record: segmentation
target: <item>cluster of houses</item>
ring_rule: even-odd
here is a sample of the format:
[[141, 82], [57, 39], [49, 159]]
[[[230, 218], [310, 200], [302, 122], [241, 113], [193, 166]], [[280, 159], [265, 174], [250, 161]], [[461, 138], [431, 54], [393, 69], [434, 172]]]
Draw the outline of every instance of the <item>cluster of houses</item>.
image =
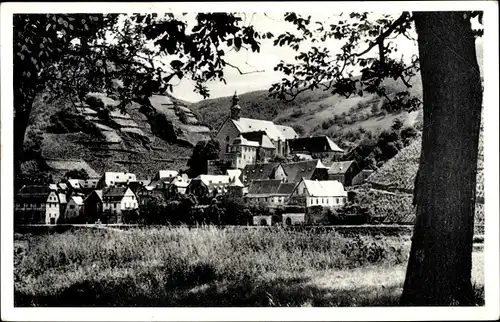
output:
[[[99, 178], [92, 178], [87, 180], [64, 178], [59, 183], [46, 186], [23, 186], [15, 197], [15, 219], [17, 223], [50, 224], [78, 222], [82, 223], [121, 223], [124, 212], [136, 210], [151, 198], [159, 198], [165, 202], [183, 194], [191, 194], [202, 200], [227, 195], [242, 198], [247, 202], [263, 203], [271, 207], [290, 205], [299, 206], [305, 210], [302, 214], [284, 214], [283, 224], [293, 224], [304, 220], [304, 215], [310, 207], [319, 206], [333, 208], [343, 206], [347, 201], [347, 193], [344, 187], [363, 182], [370, 173], [358, 169], [354, 161], [335, 161], [343, 152], [330, 138], [323, 136], [300, 138], [291, 127], [273, 124], [273, 122], [239, 117], [241, 108], [238, 104], [238, 98], [235, 94], [228, 118], [223, 122], [216, 135], [221, 147], [219, 160], [209, 161], [208, 173], [192, 178], [175, 170], [159, 170], [151, 180], [139, 180], [134, 173], [120, 172], [106, 172]], [[270, 218], [254, 218], [254, 224], [270, 224]], [[276, 155], [282, 156], [283, 161], [276, 161]]]

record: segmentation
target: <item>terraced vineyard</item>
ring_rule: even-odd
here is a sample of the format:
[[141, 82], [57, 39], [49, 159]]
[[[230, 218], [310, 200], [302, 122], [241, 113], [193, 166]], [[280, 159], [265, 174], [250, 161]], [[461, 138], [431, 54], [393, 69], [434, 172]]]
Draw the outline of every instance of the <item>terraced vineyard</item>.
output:
[[[411, 208], [411, 198], [407, 200], [406, 196], [413, 193], [415, 177], [418, 169], [421, 149], [421, 138], [418, 138], [409, 146], [405, 148], [378, 170], [368, 177], [367, 181], [373, 188], [397, 193], [401, 198], [401, 203], [409, 202], [406, 206], [397, 206], [406, 209]], [[483, 128], [481, 127], [479, 144], [478, 165], [478, 169], [476, 189], [476, 213], [475, 217], [476, 223], [483, 224], [484, 220], [484, 149]], [[375, 207], [379, 207], [385, 203], [384, 198], [372, 205]], [[367, 194], [367, 190], [359, 190], [360, 196]], [[389, 214], [392, 212], [389, 205], [386, 210]], [[366, 196], [361, 198], [370, 199]]]

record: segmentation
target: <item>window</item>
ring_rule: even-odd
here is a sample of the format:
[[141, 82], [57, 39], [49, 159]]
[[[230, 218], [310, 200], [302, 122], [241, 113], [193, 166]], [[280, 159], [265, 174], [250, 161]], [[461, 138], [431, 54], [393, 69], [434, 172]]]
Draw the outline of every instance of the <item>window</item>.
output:
[[68, 208], [73, 209], [76, 207], [74, 205], [69, 205], [71, 206]]
[[322, 204], [324, 204], [325, 203], [323, 197], [322, 200]]
[[329, 204], [329, 198], [326, 199], [326, 204]]
[[116, 179], [119, 179], [119, 176], [116, 176]]

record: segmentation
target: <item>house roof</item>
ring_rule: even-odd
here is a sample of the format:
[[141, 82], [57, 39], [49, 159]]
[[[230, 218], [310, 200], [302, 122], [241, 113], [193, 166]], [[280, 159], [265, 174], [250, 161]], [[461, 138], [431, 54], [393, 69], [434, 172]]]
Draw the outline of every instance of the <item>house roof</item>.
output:
[[65, 194], [61, 193], [58, 194], [59, 200], [59, 202], [62, 204], [67, 203], [66, 196]]
[[268, 179], [271, 177], [279, 163], [258, 163], [254, 164], [247, 164], [243, 170], [242, 174], [245, 180], [243, 181], [261, 180]]
[[50, 188], [47, 186], [29, 185], [21, 188], [18, 192], [16, 196], [18, 198], [26, 199], [39, 200], [47, 200], [48, 197], [51, 192]]
[[282, 182], [277, 192], [277, 194], [285, 194], [290, 195], [293, 191], [297, 183], [293, 182], [294, 183], [286, 183]]
[[284, 138], [288, 140], [291, 139], [298, 138], [298, 135], [292, 127], [281, 125], [275, 125], [276, 127], [281, 133]]
[[83, 205], [83, 198], [80, 196], [72, 196], [71, 198], [74, 202], [75, 203], [78, 205]]
[[317, 197], [330, 197], [347, 196], [347, 192], [345, 191], [344, 187], [341, 182], [334, 180], [323, 181], [311, 180], [303, 180], [306, 188], [310, 196]]
[[157, 179], [167, 178], [172, 177], [176, 177], [178, 175], [178, 171], [174, 170], [159, 170], [158, 172]]
[[66, 183], [59, 183], [58, 185], [61, 190], [66, 190], [68, 188]]
[[230, 180], [232, 180], [232, 183], [230, 183], [230, 186], [235, 187], [244, 187], [243, 183], [242, 183], [238, 177], [239, 176], [231, 177], [234, 178]]
[[259, 142], [255, 141], [252, 141], [245, 138], [241, 135], [240, 135], [234, 139], [232, 143], [234, 145], [249, 146], [254, 147], [258, 147], [260, 146]]
[[356, 161], [350, 160], [352, 161], [346, 161], [334, 162], [330, 167], [328, 171], [329, 174], [344, 174], [351, 166]]
[[198, 180], [202, 181], [205, 185], [210, 187], [210, 186], [222, 184], [226, 184], [230, 183], [230, 176], [228, 175], [200, 175], [192, 180]]
[[248, 196], [253, 197], [251, 196], [274, 195], [290, 195], [296, 185], [295, 183], [284, 183], [280, 181], [282, 180], [276, 179], [269, 179], [267, 180], [256, 180], [252, 181], [248, 189]]
[[314, 173], [317, 168], [324, 168], [324, 166], [320, 160], [312, 160], [308, 161], [303, 161], [286, 163], [282, 163], [282, 166], [287, 176], [287, 180], [297, 182], [303, 178], [307, 179], [311, 179]]
[[259, 195], [267, 195], [276, 194], [278, 190], [281, 183], [281, 180], [277, 179], [269, 179], [265, 180], [253, 180], [250, 184], [250, 185], [248, 189], [248, 195], [246, 196]]
[[67, 181], [71, 188], [75, 189], [79, 189], [81, 188], [80, 184], [80, 180], [76, 179], [68, 179]]
[[260, 131], [264, 131], [270, 139], [277, 141], [278, 140], [285, 140], [293, 135], [298, 136], [292, 128], [284, 126], [276, 126], [273, 122], [265, 120], [252, 119], [248, 118], [240, 118], [237, 120], [231, 119], [231, 120], [238, 130], [243, 133], [246, 132]]
[[345, 152], [335, 144], [329, 137], [325, 136], [316, 136], [314, 137], [309, 137], [290, 139], [288, 142], [290, 149], [291, 153], [295, 152], [302, 152], [306, 151], [310, 153], [333, 152]]
[[82, 179], [78, 180], [79, 184], [81, 188], [88, 188], [92, 189], [96, 187], [99, 181], [99, 179], [95, 179], [81, 180]]
[[128, 187], [108, 187], [110, 188], [105, 188], [103, 191], [103, 197], [106, 198], [123, 198], [124, 195], [128, 189]]
[[240, 170], [242, 169], [227, 169], [226, 172], [228, 176], [230, 176], [231, 179], [236, 177], [236, 178], [240, 177], [242, 171]]
[[49, 184], [49, 189], [52, 190], [57, 190], [58, 188], [57, 189], [57, 184]]
[[251, 132], [240, 133], [242, 134], [240, 135], [249, 140], [258, 142], [260, 147], [268, 149], [275, 149], [275, 147], [271, 141], [271, 140], [265, 131], [253, 131]]

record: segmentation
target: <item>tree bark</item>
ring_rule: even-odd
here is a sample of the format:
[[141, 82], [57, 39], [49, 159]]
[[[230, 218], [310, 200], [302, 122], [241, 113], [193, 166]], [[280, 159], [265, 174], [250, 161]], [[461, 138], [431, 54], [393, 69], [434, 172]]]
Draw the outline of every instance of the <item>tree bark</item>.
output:
[[473, 304], [473, 291], [471, 283], [472, 250], [478, 146], [482, 101], [482, 88], [475, 48], [475, 40], [471, 30], [470, 19], [465, 12], [414, 12], [414, 18], [417, 31], [423, 90], [424, 127], [422, 141], [422, 152], [420, 160], [415, 198], [417, 214], [412, 243], [401, 302], [402, 305], [433, 305], [440, 306]]

